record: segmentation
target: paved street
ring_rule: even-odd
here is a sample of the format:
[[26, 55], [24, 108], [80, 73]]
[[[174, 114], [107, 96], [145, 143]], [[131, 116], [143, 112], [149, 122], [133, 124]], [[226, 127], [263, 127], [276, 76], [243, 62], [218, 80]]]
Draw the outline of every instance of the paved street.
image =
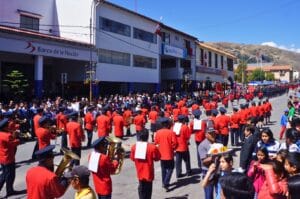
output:
[[[171, 181], [171, 188], [170, 192], [165, 192], [161, 184], [161, 172], [159, 162], [155, 163], [155, 179], [153, 185], [153, 193], [152, 198], [160, 199], [161, 198], [203, 198], [203, 190], [200, 185], [200, 175], [196, 173], [192, 176], [183, 178], [177, 181], [175, 175], [175, 169]], [[121, 174], [112, 177], [113, 183], [113, 198], [124, 198], [133, 199], [138, 198], [137, 189], [137, 180], [133, 162], [126, 158], [122, 169]], [[33, 151], [34, 142], [28, 142], [18, 147], [17, 156], [16, 154], [17, 167], [15, 185], [15, 190], [22, 190], [26, 189], [25, 178], [26, 172], [30, 167], [34, 166], [38, 163], [36, 162], [31, 163], [27, 161], [31, 158], [32, 149]], [[287, 95], [277, 97], [270, 100], [272, 102], [273, 110], [271, 119], [272, 123], [270, 126], [276, 138], [278, 138], [280, 117], [284, 109], [286, 109]], [[194, 142], [194, 137], [192, 137], [190, 146], [191, 164], [194, 172], [197, 172], [196, 165], [196, 150]], [[135, 142], [135, 137], [131, 137], [122, 144], [129, 153], [130, 146]], [[87, 156], [90, 150], [83, 150], [82, 155], [81, 164], [87, 165]], [[69, 186], [68, 192], [61, 198], [73, 198], [74, 190]], [[56, 156], [54, 161], [58, 164], [61, 159], [61, 156]], [[3, 187], [0, 196], [5, 196], [5, 187]], [[17, 197], [10, 197], [13, 198], [26, 198], [26, 195], [20, 195]], [[238, 165], [238, 156], [235, 159], [235, 165]], [[183, 170], [185, 173], [185, 167], [183, 164]], [[60, 143], [59, 139], [56, 143]], [[231, 105], [229, 111], [231, 110]]]

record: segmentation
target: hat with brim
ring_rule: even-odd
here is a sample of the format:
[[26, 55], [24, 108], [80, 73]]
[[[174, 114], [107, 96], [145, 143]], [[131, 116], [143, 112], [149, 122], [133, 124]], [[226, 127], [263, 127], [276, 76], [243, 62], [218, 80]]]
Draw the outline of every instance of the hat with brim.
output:
[[212, 112], [211, 113], [214, 115], [218, 115], [218, 110], [214, 109], [210, 111]]
[[162, 124], [169, 123], [170, 122], [169, 118], [165, 117], [162, 117], [158, 119], [157, 122]]
[[210, 127], [211, 128], [207, 128], [205, 132], [211, 134], [215, 134], [216, 132], [216, 130], [214, 128]]
[[39, 150], [34, 153], [40, 161], [41, 160], [48, 159], [48, 158], [52, 158], [54, 157], [53, 152], [54, 147], [55, 149], [55, 145], [49, 145], [44, 148]]
[[197, 110], [192, 111], [192, 114], [196, 117], [202, 116], [200, 115], [202, 114], [201, 110], [197, 109]]
[[77, 177], [81, 179], [86, 177], [87, 179], [90, 175], [90, 172], [86, 166], [80, 165], [81, 166], [76, 166], [71, 170], [73, 171], [68, 172], [67, 171], [64, 175], [65, 178], [69, 178], [68, 179]]
[[100, 145], [104, 145], [108, 144], [108, 142], [105, 138], [105, 136], [101, 136], [103, 137], [100, 137], [91, 144], [91, 147], [96, 148]]
[[185, 115], [178, 115], [178, 120], [180, 121], [184, 121], [186, 117]]
[[226, 108], [222, 107], [220, 107], [219, 110], [221, 113], [226, 113], [227, 112]]

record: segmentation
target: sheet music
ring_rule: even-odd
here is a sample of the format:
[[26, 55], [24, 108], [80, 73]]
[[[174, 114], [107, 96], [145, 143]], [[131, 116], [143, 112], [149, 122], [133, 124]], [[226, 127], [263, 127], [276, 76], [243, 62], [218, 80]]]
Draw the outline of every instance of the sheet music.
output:
[[173, 127], [173, 131], [174, 131], [176, 135], [180, 135], [180, 131], [182, 124], [183, 123], [175, 122], [174, 126]]
[[136, 145], [135, 155], [135, 159], [141, 159], [145, 160], [146, 159], [147, 143], [148, 142], [137, 142]]
[[194, 121], [193, 130], [201, 130], [202, 128], [202, 120], [194, 118]]
[[95, 151], [93, 151], [90, 156], [88, 168], [91, 171], [97, 173], [98, 169], [98, 167], [100, 156], [101, 154]]

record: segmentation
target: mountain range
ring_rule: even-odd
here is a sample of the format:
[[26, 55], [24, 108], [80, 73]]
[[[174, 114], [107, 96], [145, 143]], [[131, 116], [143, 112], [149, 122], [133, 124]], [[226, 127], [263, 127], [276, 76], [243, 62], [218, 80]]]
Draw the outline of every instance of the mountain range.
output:
[[256, 63], [257, 61], [256, 57], [260, 54], [262, 55], [262, 59], [264, 63], [272, 62], [275, 65], [291, 65], [293, 66], [295, 70], [300, 71], [300, 53], [298, 53], [273, 47], [261, 45], [244, 44], [225, 42], [216, 42], [214, 43], [207, 43], [210, 45], [221, 50], [223, 50], [234, 55], [240, 60], [248, 61], [246, 62], [249, 63]]

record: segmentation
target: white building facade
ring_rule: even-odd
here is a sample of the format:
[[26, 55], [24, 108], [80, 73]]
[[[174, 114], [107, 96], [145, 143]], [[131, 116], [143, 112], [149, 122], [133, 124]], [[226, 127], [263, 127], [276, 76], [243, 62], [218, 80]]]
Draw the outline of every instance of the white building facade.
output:
[[161, 76], [162, 86], [164, 90], [173, 90], [177, 91], [183, 88], [186, 89], [193, 87], [193, 83], [195, 79], [195, 59], [196, 49], [195, 42], [197, 38], [167, 26], [163, 24], [161, 34], [161, 70]]
[[222, 83], [225, 82], [229, 83], [233, 83], [234, 77], [234, 62], [236, 58], [236, 57], [224, 51], [215, 48], [202, 42], [197, 42], [196, 47], [196, 54], [195, 79], [197, 82], [201, 81], [205, 81], [209, 79], [212, 82], [218, 82]]
[[[0, 67], [2, 80], [12, 70], [17, 69], [24, 73], [30, 81], [35, 96], [40, 97], [44, 94], [63, 94], [63, 90], [70, 95], [74, 94], [79, 95], [88, 93], [90, 86], [82, 84], [91, 76], [87, 72], [93, 70], [93, 91], [94, 95], [110, 93], [126, 93], [136, 91], [143, 91], [152, 92], [166, 90], [194, 89], [198, 81], [205, 80], [208, 75], [212, 81], [221, 81], [225, 78], [233, 77], [233, 71], [230, 66], [233, 59], [230, 55], [211, 48], [200, 47], [195, 37], [163, 24], [158, 21], [106, 1], [86, 0], [29, 0], [25, 1], [13, 0], [2, 0], [0, 8]], [[203, 61], [204, 54], [212, 52], [211, 67], [205, 65]], [[62, 73], [68, 80], [66, 84], [61, 81]], [[160, 23], [160, 35], [156, 30]], [[6, 89], [0, 86], [1, 92]], [[214, 61], [216, 55], [217, 62]]]
[[125, 92], [140, 91], [144, 90], [151, 91], [155, 91], [159, 88], [160, 80], [160, 39], [157, 34], [154, 33], [158, 22], [156, 21], [111, 3], [107, 2], [103, 2], [97, 6], [96, 19], [96, 47], [98, 57], [96, 71], [96, 77], [100, 82], [100, 90], [111, 90], [113, 87], [116, 91]]
[[[76, 95], [83, 94], [75, 91], [87, 90], [83, 84], [86, 74], [86, 67], [92, 60], [96, 61], [96, 54], [91, 51], [92, 47], [89, 43], [89, 26], [90, 10], [91, 4], [86, 3], [90, 1], [79, 0], [75, 2], [68, 0], [47, 0], [43, 1], [35, 0], [20, 1], [16, 0], [6, 0], [1, 1], [0, 12], [0, 59], [1, 81], [13, 70], [18, 70], [24, 74], [24, 78], [28, 80], [29, 84], [28, 91], [28, 97], [41, 97], [44, 95]], [[1, 83], [0, 89], [3, 98], [8, 88]], [[82, 8], [87, 11], [84, 14]], [[77, 13], [77, 19], [73, 15]], [[78, 16], [81, 11], [83, 15]]]

